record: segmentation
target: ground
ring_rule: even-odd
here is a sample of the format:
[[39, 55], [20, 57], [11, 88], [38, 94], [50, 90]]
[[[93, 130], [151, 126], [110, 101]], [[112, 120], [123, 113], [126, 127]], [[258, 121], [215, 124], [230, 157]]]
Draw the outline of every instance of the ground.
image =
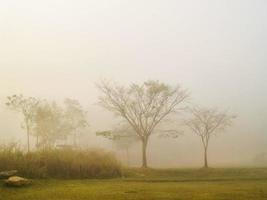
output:
[[22, 188], [10, 188], [6, 187], [2, 184], [0, 187], [0, 199], [11, 200], [64, 200], [124, 200], [134, 200], [138, 199], [143, 200], [166, 200], [170, 199], [183, 200], [236, 200], [267, 200], [267, 168], [257, 169], [252, 168], [248, 169], [239, 169], [211, 169], [207, 170], [185, 169], [154, 170], [150, 169], [146, 170], [138, 170], [136, 169], [124, 170], [124, 178], [104, 180], [56, 180], [52, 179], [38, 180], [33, 180], [33, 185]]

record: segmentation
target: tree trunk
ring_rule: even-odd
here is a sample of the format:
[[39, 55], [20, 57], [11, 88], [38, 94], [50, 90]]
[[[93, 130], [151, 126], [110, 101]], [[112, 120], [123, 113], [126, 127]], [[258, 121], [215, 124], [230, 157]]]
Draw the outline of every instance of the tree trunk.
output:
[[147, 157], [146, 153], [147, 145], [147, 139], [143, 139], [142, 142], [142, 166], [143, 168], [147, 168]]
[[73, 141], [74, 139], [73, 144], [76, 149], [77, 145], [77, 141], [76, 132], [74, 132], [73, 139]]
[[29, 131], [29, 127], [27, 124], [27, 148], [28, 154], [30, 151], [30, 136]]
[[129, 154], [129, 150], [127, 146], [126, 151], [127, 162], [128, 168], [130, 165]]
[[204, 150], [204, 168], [208, 168], [208, 164], [207, 151], [207, 147], [205, 147]]
[[39, 136], [37, 134], [36, 139], [36, 148], [39, 148]]

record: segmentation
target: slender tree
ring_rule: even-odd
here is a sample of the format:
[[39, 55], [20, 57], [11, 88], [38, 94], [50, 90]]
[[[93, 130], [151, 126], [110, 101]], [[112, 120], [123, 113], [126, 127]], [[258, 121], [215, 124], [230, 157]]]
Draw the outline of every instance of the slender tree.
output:
[[195, 108], [190, 109], [190, 113], [192, 114], [192, 118], [186, 121], [185, 123], [193, 132], [194, 133], [201, 138], [201, 140], [204, 150], [204, 168], [208, 168], [208, 148], [210, 140], [211, 137], [217, 133], [220, 132], [224, 131], [226, 127], [230, 126], [232, 123], [232, 121], [235, 117], [236, 116], [228, 115], [227, 112], [222, 112], [215, 109], [212, 109], [195, 107]]
[[102, 95], [99, 98], [99, 104], [103, 107], [112, 112], [118, 116], [123, 119], [133, 128], [134, 132], [140, 139], [142, 143], [142, 167], [147, 168], [147, 157], [146, 152], [149, 139], [154, 130], [167, 116], [176, 111], [180, 106], [189, 96], [187, 92], [178, 86], [173, 88], [165, 84], [158, 81], [147, 81], [140, 85], [136, 84], [132, 84], [127, 87], [104, 81], [102, 81], [97, 85]]
[[8, 96], [7, 99], [6, 105], [10, 108], [21, 113], [23, 113], [22, 114], [24, 118], [22, 125], [22, 128], [25, 128], [27, 133], [27, 147], [28, 153], [30, 150], [30, 136], [33, 125], [33, 120], [36, 113], [36, 109], [39, 103], [39, 100], [33, 97], [25, 97], [22, 95], [15, 95], [11, 96]]

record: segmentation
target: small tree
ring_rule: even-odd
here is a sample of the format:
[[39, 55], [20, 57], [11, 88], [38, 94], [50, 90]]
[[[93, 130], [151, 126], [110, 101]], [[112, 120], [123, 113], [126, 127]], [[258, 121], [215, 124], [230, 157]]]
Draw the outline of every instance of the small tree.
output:
[[129, 167], [130, 160], [129, 153], [129, 149], [132, 145], [138, 141], [139, 141], [139, 138], [135, 135], [134, 130], [128, 125], [126, 124], [115, 127], [113, 130], [103, 131], [96, 132], [96, 135], [104, 137], [110, 140], [120, 149], [125, 150], [127, 159], [127, 163]]
[[225, 130], [226, 127], [231, 125], [232, 123], [232, 119], [236, 117], [229, 115], [225, 112], [221, 112], [215, 109], [200, 108], [196, 107], [192, 109], [190, 109], [190, 113], [192, 114], [192, 118], [188, 120], [186, 120], [185, 124], [198, 136], [201, 138], [201, 141], [203, 145], [204, 151], [204, 168], [208, 168], [208, 158], [207, 153], [210, 140], [211, 137], [217, 133], [221, 131], [221, 132]]
[[73, 134], [73, 142], [74, 146], [77, 146], [77, 134], [81, 132], [87, 127], [89, 126], [89, 125], [86, 118], [86, 114], [87, 114], [83, 109], [79, 102], [76, 100], [67, 98], [64, 102], [65, 106], [64, 117], [66, 121], [66, 127], [69, 131], [72, 136]]
[[102, 95], [99, 98], [99, 104], [103, 107], [112, 112], [126, 121], [133, 129], [135, 134], [139, 137], [142, 142], [142, 167], [147, 168], [147, 157], [146, 152], [149, 139], [154, 130], [157, 126], [160, 123], [169, 115], [177, 110], [178, 106], [186, 100], [189, 96], [187, 92], [179, 87], [180, 86], [173, 88], [165, 84], [158, 81], [147, 81], [140, 85], [136, 84], [133, 84], [128, 87], [118, 85], [103, 81], [97, 85]]
[[7, 99], [6, 105], [10, 108], [18, 112], [22, 113], [22, 114], [24, 118], [22, 125], [22, 128], [25, 128], [27, 133], [27, 147], [28, 153], [30, 150], [30, 136], [33, 125], [33, 121], [36, 111], [36, 109], [39, 103], [39, 100], [33, 97], [25, 97], [22, 95], [15, 95], [11, 96], [8, 96]]

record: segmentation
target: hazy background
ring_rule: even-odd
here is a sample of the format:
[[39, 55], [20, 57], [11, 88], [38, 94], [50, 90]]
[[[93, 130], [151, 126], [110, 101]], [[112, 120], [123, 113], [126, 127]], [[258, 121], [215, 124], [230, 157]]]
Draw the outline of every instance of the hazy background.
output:
[[[43, 1], [36, 0], [0, 0], [0, 142], [21, 140], [25, 144], [25, 133], [20, 128], [20, 120], [19, 115], [8, 110], [5, 106], [5, 97], [9, 95], [21, 93], [25, 95], [61, 101], [66, 97], [75, 98], [88, 110], [88, 120], [90, 124], [87, 141], [90, 147], [112, 147], [109, 143], [93, 135], [95, 131], [112, 127], [113, 115], [96, 106], [98, 93], [95, 84], [99, 79], [106, 78], [125, 84], [144, 81], [150, 79], [156, 79], [171, 84], [180, 83], [184, 88], [188, 88], [192, 95], [192, 102], [206, 106], [215, 106], [222, 109], [228, 109], [238, 116], [233, 127], [226, 132], [212, 139], [209, 150], [210, 165], [249, 165], [256, 154], [267, 151], [267, 47], [267, 1], [263, 0], [186, 0], [182, 1], [176, 0], [50, 0]], [[176, 140], [153, 138], [148, 148], [150, 165], [168, 167], [191, 166], [200, 166], [202, 162], [202, 148], [199, 138], [188, 132]], [[140, 157], [138, 145], [131, 149], [132, 164], [139, 164]]]

